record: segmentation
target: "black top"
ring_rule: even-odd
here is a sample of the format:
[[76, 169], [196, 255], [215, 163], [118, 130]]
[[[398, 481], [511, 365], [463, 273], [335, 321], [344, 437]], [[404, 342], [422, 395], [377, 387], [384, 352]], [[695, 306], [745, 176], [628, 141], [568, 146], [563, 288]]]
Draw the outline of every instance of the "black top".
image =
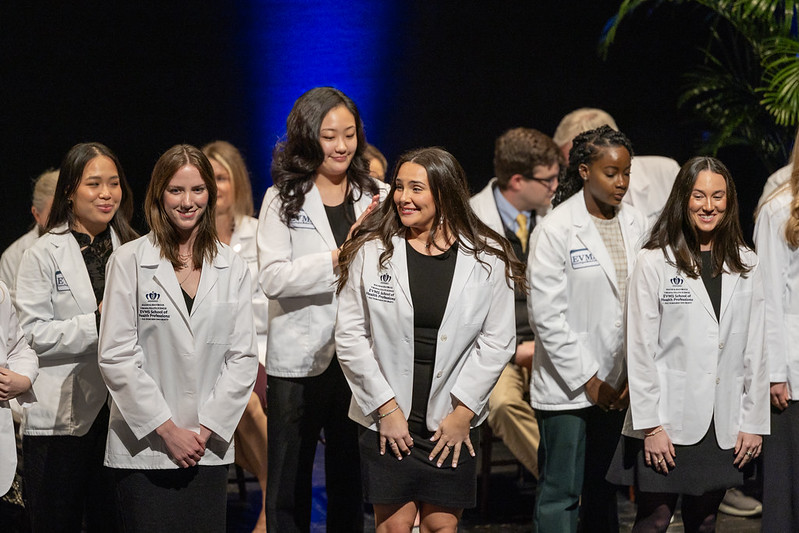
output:
[[346, 201], [336, 206], [324, 206], [329, 223], [338, 247], [342, 246], [346, 240], [347, 236], [352, 225], [355, 221], [354, 208], [352, 202]]
[[190, 314], [193, 306], [194, 298], [188, 295], [188, 294], [181, 286], [181, 289], [185, 303], [188, 311]]
[[103, 299], [105, 280], [105, 269], [108, 259], [113, 251], [113, 246], [110, 227], [106, 227], [104, 231], [97, 235], [93, 240], [89, 235], [72, 230], [72, 234], [78, 243], [87, 271], [89, 275], [96, 300], [99, 304]]
[[720, 305], [722, 289], [721, 281], [722, 279], [721, 275], [713, 276], [712, 273], [713, 266], [711, 260], [711, 251], [701, 251], [702, 264], [701, 273], [702, 279], [709, 296], [714, 309], [717, 320], [719, 320], [720, 314]]
[[412, 405], [408, 420], [409, 428], [413, 433], [428, 434], [425, 419], [435, 365], [435, 355], [438, 332], [446, 308], [457, 257], [457, 243], [453, 244], [448, 250], [438, 256], [428, 256], [417, 252], [406, 240], [407, 261], [410, 290], [414, 311], [414, 363]]

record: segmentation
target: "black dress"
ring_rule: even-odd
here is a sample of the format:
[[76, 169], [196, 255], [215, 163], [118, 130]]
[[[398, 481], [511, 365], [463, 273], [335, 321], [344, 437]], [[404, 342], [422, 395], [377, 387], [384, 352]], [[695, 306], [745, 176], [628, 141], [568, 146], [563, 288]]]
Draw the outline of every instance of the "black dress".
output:
[[[698, 496], [711, 491], [725, 489], [743, 484], [743, 473], [733, 465], [734, 455], [733, 449], [724, 450], [719, 447], [715, 434], [715, 425], [713, 419], [705, 435], [698, 443], [690, 445], [674, 445], [676, 456], [674, 460], [676, 465], [666, 476], [645, 465], [643, 439], [626, 436], [621, 437], [607, 475], [608, 481], [621, 485], [635, 485], [643, 492], [666, 493], [677, 493]], [[702, 278], [718, 320], [720, 312], [721, 290], [721, 275], [713, 277], [710, 252], [702, 252]]]
[[[457, 243], [444, 253], [437, 256], [427, 256], [419, 253], [406, 243], [410, 291], [414, 309], [414, 364], [412, 405], [408, 418], [408, 427], [414, 442], [411, 455], [399, 461], [388, 448], [383, 456], [379, 456], [379, 433], [362, 427], [360, 436], [361, 466], [363, 475], [365, 501], [375, 504], [396, 504], [415, 501], [453, 508], [474, 507], [476, 500], [476, 459], [470, 456], [464, 444], [461, 448], [457, 469], [451, 468], [451, 454], [439, 469], [436, 465], [437, 457], [430, 461], [429, 456], [436, 443], [429, 441], [434, 433], [426, 427], [427, 406], [435, 365], [436, 338], [446, 307], [457, 257]], [[471, 442], [477, 451], [479, 435], [476, 429], [470, 431]]]

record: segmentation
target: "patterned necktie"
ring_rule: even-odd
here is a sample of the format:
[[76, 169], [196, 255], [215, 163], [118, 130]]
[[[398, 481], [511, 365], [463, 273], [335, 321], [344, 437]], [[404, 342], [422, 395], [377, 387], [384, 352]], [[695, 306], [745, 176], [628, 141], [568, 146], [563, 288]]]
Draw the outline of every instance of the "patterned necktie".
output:
[[521, 243], [523, 253], [526, 253], [527, 249], [529, 235], [528, 226], [528, 219], [525, 215], [520, 213], [516, 218], [516, 220], [519, 226], [516, 232], [516, 235], [519, 239]]

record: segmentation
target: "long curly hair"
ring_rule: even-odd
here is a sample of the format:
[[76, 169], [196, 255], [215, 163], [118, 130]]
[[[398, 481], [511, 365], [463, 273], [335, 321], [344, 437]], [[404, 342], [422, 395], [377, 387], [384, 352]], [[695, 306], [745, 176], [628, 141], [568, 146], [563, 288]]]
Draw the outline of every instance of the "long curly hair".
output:
[[286, 224], [296, 217], [303, 205], [305, 196], [311, 189], [317, 171], [324, 161], [324, 155], [320, 142], [321, 125], [328, 112], [337, 107], [344, 106], [354, 115], [356, 127], [357, 148], [347, 171], [347, 200], [353, 202], [358, 200], [363, 191], [367, 191], [374, 195], [378, 194], [378, 186], [369, 174], [369, 162], [363, 154], [367, 144], [359, 112], [354, 102], [342, 92], [332, 87], [318, 87], [308, 91], [297, 99], [287, 119], [287, 127], [285, 139], [277, 143], [274, 149], [271, 170], [272, 179], [278, 190], [281, 202], [280, 219]]
[[603, 149], [611, 147], [625, 147], [629, 153], [632, 160], [633, 154], [632, 143], [622, 132], [615, 130], [606, 124], [598, 128], [581, 133], [574, 138], [572, 147], [569, 153], [569, 162], [563, 179], [559, 184], [553, 199], [553, 208], [569, 198], [582, 189], [584, 184], [579, 172], [579, 168], [581, 164], [590, 165], [601, 156]]
[[499, 257], [505, 264], [505, 274], [509, 287], [514, 281], [519, 289], [527, 291], [525, 266], [517, 260], [507, 239], [491, 229], [480, 220], [470, 207], [466, 175], [458, 161], [447, 151], [438, 147], [414, 149], [401, 155], [392, 173], [391, 188], [387, 199], [372, 213], [366, 217], [350, 239], [343, 245], [339, 258], [340, 275], [336, 292], [341, 291], [348, 281], [349, 267], [358, 250], [369, 240], [379, 239], [386, 249], [379, 258], [379, 267], [384, 268], [392, 256], [394, 249], [392, 237], [405, 234], [407, 228], [402, 224], [393, 198], [396, 188], [396, 176], [404, 163], [416, 163], [425, 169], [436, 209], [436, 214], [428, 240], [428, 244], [437, 248], [435, 237], [439, 232], [447, 230], [459, 239], [459, 247], [469, 251], [482, 265], [486, 264], [478, 255], [484, 253]]
[[652, 227], [649, 238], [643, 247], [647, 249], [662, 249], [665, 256], [667, 247], [672, 249], [675, 260], [672, 264], [688, 276], [695, 279], [701, 275], [701, 256], [699, 236], [690, 216], [689, 203], [699, 173], [706, 170], [720, 175], [725, 179], [726, 187], [727, 207], [714, 232], [711, 253], [714, 277], [723, 271], [725, 262], [730, 271], [742, 274], [747, 273], [752, 269], [744, 263], [740, 255], [741, 248], [746, 247], [740, 226], [737, 196], [734, 182], [727, 167], [717, 158], [706, 156], [699, 156], [688, 160], [679, 171], [670, 194], [661, 213]]

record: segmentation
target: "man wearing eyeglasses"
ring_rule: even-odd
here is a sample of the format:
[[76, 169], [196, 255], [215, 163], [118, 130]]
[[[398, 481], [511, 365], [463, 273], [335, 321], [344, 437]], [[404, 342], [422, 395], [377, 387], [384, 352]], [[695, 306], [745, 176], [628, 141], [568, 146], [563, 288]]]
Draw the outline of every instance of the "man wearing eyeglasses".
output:
[[[471, 198], [471, 206], [483, 222], [509, 240], [518, 259], [526, 264], [530, 237], [536, 224], [548, 211], [561, 174], [565, 167], [565, 161], [559, 149], [550, 137], [536, 130], [528, 128], [515, 128], [505, 132], [496, 140], [494, 158], [494, 177], [482, 191]], [[506, 367], [489, 399], [489, 423], [492, 430], [533, 476], [538, 477], [538, 447], [540, 438], [536, 418], [529, 401], [530, 372], [534, 350], [534, 336], [528, 320], [526, 292], [516, 291], [516, 322], [517, 344], [514, 358]]]

